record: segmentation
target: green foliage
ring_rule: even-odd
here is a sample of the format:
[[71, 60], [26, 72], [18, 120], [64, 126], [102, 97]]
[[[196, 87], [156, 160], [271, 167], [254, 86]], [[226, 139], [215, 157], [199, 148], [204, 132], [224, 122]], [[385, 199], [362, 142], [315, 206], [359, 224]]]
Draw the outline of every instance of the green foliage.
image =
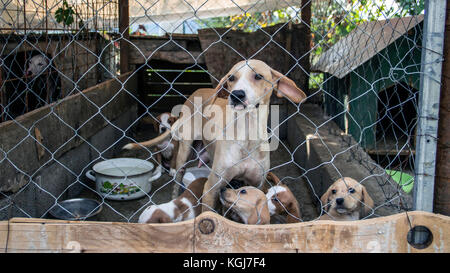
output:
[[207, 28], [231, 28], [234, 30], [240, 30], [246, 32], [252, 32], [257, 30], [263, 27], [271, 26], [280, 23], [288, 22], [289, 20], [296, 21], [300, 21], [291, 14], [295, 13], [292, 8], [285, 8], [277, 10], [261, 12], [249, 13], [245, 13], [238, 15], [232, 16], [218, 17], [207, 19], [203, 19], [197, 20], [198, 24]]
[[[319, 1], [312, 1], [311, 12], [311, 59], [313, 62], [324, 52], [348, 34], [360, 24], [367, 21], [382, 20], [391, 18], [418, 15], [424, 10], [424, 0], [393, 0], [394, 5], [388, 6], [387, 1], [379, 0], [321, 0]], [[287, 8], [265, 12], [247, 13], [235, 16], [219, 17], [208, 19], [197, 20], [197, 23], [208, 28], [230, 28], [247, 32], [255, 31], [259, 28], [290, 21], [296, 23], [300, 23], [300, 9], [289, 7]], [[317, 88], [323, 80], [323, 76], [315, 74], [311, 76], [310, 83], [310, 88]]]
[[67, 26], [71, 25], [74, 21], [74, 17], [75, 13], [73, 9], [68, 4], [66, 0], [63, 1], [63, 6], [56, 10], [55, 14], [55, 18], [58, 23], [62, 23]]

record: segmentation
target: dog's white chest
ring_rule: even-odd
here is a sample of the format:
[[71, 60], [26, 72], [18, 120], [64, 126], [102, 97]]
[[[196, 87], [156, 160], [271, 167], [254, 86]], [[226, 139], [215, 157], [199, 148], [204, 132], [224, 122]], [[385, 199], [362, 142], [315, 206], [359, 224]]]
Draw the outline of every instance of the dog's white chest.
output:
[[174, 145], [172, 142], [166, 142], [166, 141], [161, 144], [157, 145], [158, 149], [160, 150], [162, 155], [165, 159], [169, 159], [171, 158], [173, 153]]

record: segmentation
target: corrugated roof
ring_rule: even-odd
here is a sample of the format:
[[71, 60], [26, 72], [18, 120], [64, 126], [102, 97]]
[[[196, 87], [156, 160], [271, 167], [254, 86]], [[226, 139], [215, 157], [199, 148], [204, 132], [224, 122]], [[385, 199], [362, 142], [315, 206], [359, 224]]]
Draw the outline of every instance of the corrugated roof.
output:
[[325, 52], [319, 57], [318, 61], [312, 64], [311, 70], [325, 72], [329, 73], [341, 79], [356, 68], [371, 58], [418, 24], [423, 21], [424, 15], [410, 17], [396, 18], [385, 20], [366, 22], [358, 26], [346, 36], [340, 40], [333, 46]]

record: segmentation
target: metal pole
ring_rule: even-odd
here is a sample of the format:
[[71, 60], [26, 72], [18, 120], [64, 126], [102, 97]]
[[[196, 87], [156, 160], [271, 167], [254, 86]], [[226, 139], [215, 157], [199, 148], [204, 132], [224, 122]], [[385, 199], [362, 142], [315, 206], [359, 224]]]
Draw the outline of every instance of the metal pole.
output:
[[441, 76], [443, 57], [443, 53], [445, 22], [446, 1], [438, 0], [427, 0], [425, 4], [425, 15], [423, 33], [423, 46], [422, 53], [419, 103], [418, 122], [415, 167], [415, 182], [413, 196], [413, 209], [417, 210], [433, 212], [433, 203], [435, 172], [437, 140], [437, 135], [441, 80]]

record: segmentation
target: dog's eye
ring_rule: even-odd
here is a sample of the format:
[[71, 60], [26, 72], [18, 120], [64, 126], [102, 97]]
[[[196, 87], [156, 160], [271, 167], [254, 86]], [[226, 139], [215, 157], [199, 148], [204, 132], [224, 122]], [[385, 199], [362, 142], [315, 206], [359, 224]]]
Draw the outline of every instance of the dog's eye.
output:
[[349, 193], [354, 193], [355, 191], [355, 189], [353, 188], [349, 188], [348, 192], [349, 190]]
[[230, 75], [228, 79], [231, 83], [232, 82], [235, 80], [235, 76], [234, 75]]
[[337, 191], [334, 189], [330, 192], [333, 194], [336, 194]]
[[278, 199], [275, 197], [273, 197], [272, 200], [276, 202], [278, 202]]
[[256, 80], [260, 80], [264, 78], [262, 75], [257, 73], [257, 75], [256, 73], [254, 77], [255, 79]]
[[246, 194], [248, 192], [244, 189], [243, 189], [239, 192], [242, 194]]

